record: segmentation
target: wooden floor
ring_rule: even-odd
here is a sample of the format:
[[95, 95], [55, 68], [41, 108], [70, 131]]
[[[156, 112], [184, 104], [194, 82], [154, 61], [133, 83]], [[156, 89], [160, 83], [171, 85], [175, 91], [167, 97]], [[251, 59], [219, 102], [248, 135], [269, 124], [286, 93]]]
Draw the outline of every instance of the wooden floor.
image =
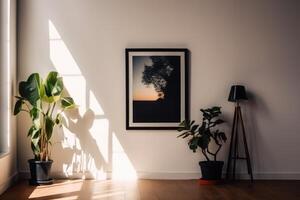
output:
[[191, 200], [216, 200], [220, 199], [237, 200], [260, 199], [265, 200], [271, 200], [282, 199], [287, 200], [300, 199], [300, 181], [255, 181], [252, 185], [246, 181], [242, 181], [234, 183], [212, 186], [207, 186], [199, 185], [197, 180], [189, 180], [185, 181], [181, 180], [176, 181], [170, 180], [139, 180], [135, 182], [101, 181], [87, 180], [61, 180], [56, 182], [52, 185], [35, 187], [33, 186], [29, 186], [27, 182], [24, 181], [20, 182], [8, 190], [2, 195], [0, 197], [1, 200], [18, 200], [27, 199], [38, 200], [47, 199], [70, 200], [80, 199], [85, 200], [93, 199], [106, 200]]

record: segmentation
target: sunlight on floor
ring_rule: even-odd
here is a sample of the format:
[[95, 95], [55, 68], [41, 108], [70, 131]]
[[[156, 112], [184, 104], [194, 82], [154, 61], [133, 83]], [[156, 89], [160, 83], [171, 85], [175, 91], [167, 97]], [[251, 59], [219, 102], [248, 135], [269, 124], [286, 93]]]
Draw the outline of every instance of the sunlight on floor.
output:
[[112, 179], [135, 180], [137, 177], [136, 172], [133, 166], [118, 139], [115, 133], [111, 133], [109, 120], [105, 116], [104, 110], [97, 99], [97, 95], [90, 90], [87, 82], [80, 68], [66, 45], [57, 29], [51, 20], [49, 20], [49, 34], [50, 58], [54, 66], [63, 78], [65, 87], [69, 93], [74, 99], [79, 108], [78, 112], [68, 114], [64, 115], [65, 119], [65, 126], [63, 129], [64, 138], [62, 142], [62, 148], [65, 150], [71, 150], [73, 154], [71, 163], [64, 163], [62, 169], [67, 178], [75, 173], [82, 174], [82, 178], [90, 178], [89, 173], [94, 178], [98, 180], [107, 179], [110, 175], [110, 166], [112, 166]]
[[[29, 197], [29, 199], [45, 197], [46, 196], [55, 196], [65, 194], [69, 196], [66, 198], [77, 199], [78, 196], [74, 195], [71, 194], [76, 193], [77, 193], [81, 190], [82, 186], [82, 180], [77, 180], [75, 181], [65, 181], [61, 183], [56, 183], [52, 185], [39, 186], [33, 191]], [[50, 198], [53, 199], [55, 198]]]
[[41, 186], [36, 187], [28, 198], [29, 199], [47, 199], [68, 200], [83, 199], [81, 200], [96, 199], [107, 199], [105, 200], [112, 199], [120, 199], [124, 200], [126, 199], [135, 200], [140, 199], [139, 188], [137, 182], [116, 181], [106, 180], [99, 181], [93, 180], [63, 180], [65, 181], [59, 180], [61, 181], [55, 181], [53, 185], [49, 185]]

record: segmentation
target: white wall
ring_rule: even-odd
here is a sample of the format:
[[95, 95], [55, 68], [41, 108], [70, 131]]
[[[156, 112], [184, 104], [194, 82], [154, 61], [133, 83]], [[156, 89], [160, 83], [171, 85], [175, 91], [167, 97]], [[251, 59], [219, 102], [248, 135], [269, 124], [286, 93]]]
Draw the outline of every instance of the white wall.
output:
[[[130, 170], [130, 162], [140, 177], [157, 178], [197, 178], [199, 170], [198, 161], [202, 158], [200, 154], [193, 154], [188, 148], [185, 140], [177, 139], [177, 131], [125, 131], [125, 62], [124, 49], [130, 47], [142, 47], [188, 48], [191, 52], [191, 118], [200, 119], [199, 108], [215, 105], [221, 105], [228, 123], [224, 127], [229, 137], [233, 109], [233, 105], [227, 101], [230, 85], [235, 83], [244, 84], [250, 93], [251, 99], [243, 108], [254, 172], [256, 178], [300, 178], [299, 140], [300, 96], [299, 90], [300, 60], [299, 54], [300, 48], [299, 31], [300, 6], [299, 1], [241, 1], [233, 0], [223, 1], [189, 0], [126, 0], [77, 0], [21, 0], [20, 4], [19, 29], [19, 69], [18, 80], [24, 80], [31, 72], [40, 72], [43, 76], [50, 70], [56, 69], [64, 75], [69, 91], [81, 106], [79, 115], [70, 114], [71, 131], [59, 131], [56, 135], [52, 155], [54, 162], [53, 173], [75, 175], [85, 171], [91, 171], [94, 177], [101, 177], [101, 173], [114, 171], [117, 175]], [[19, 171], [24, 172], [28, 171], [27, 160], [33, 156], [26, 136], [29, 125], [27, 116], [23, 115], [18, 119], [18, 147]], [[229, 143], [220, 153], [220, 159], [224, 160], [228, 151]], [[95, 100], [89, 93], [94, 92]]]
[[11, 184], [16, 177], [17, 173], [16, 146], [16, 118], [12, 114], [12, 107], [13, 97], [15, 92], [16, 72], [16, 0], [1, 0], [0, 3], [0, 100], [1, 104], [0, 111], [0, 164], [1, 168], [0, 177], [0, 194]]

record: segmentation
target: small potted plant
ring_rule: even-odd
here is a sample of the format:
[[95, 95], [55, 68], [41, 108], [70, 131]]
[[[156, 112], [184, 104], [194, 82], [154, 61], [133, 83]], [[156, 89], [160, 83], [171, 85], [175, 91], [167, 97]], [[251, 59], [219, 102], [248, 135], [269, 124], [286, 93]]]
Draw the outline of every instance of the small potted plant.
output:
[[50, 172], [53, 161], [50, 157], [50, 152], [51, 138], [53, 134], [53, 130], [55, 126], [61, 126], [62, 120], [62, 112], [68, 109], [76, 108], [74, 101], [71, 97], [63, 97], [62, 95], [64, 86], [62, 78], [58, 76], [57, 72], [53, 71], [48, 74], [47, 78], [43, 81], [38, 73], [32, 73], [26, 81], [21, 81], [19, 84], [19, 96], [16, 96], [17, 100], [14, 109], [14, 116], [22, 112], [26, 112], [31, 119], [32, 123], [27, 135], [31, 140], [31, 148], [35, 158], [28, 160], [31, 174], [30, 184], [48, 184], [52, 183], [52, 179], [50, 177]]
[[[224, 132], [218, 130], [216, 127], [225, 122], [218, 117], [221, 113], [221, 107], [215, 107], [210, 108], [206, 109], [199, 109], [202, 113], [203, 117], [201, 125], [195, 124], [195, 121], [186, 120], [182, 121], [179, 125], [178, 131], [182, 133], [177, 137], [189, 138], [188, 144], [190, 149], [194, 152], [199, 148], [206, 159], [206, 161], [200, 161], [199, 164], [201, 169], [202, 175], [202, 179], [207, 180], [221, 180], [222, 170], [224, 163], [223, 161], [217, 161], [217, 155], [221, 148], [222, 144], [226, 142], [227, 138]], [[213, 149], [211, 145], [210, 145], [212, 141], [216, 145]]]

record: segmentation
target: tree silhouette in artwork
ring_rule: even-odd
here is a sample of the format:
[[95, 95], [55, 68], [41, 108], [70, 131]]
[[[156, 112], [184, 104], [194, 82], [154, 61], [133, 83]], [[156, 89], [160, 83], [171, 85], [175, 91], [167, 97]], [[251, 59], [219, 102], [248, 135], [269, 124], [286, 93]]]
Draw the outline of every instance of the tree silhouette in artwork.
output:
[[142, 80], [143, 84], [148, 85], [153, 84], [156, 91], [159, 97], [158, 101], [173, 102], [172, 104], [178, 104], [180, 100], [180, 90], [178, 90], [180, 87], [180, 71], [179, 64], [180, 60], [178, 56], [151, 56], [150, 58], [152, 61], [152, 65], [145, 65], [145, 70], [144, 68]]
[[145, 64], [144, 66], [141, 83], [147, 86], [153, 85], [155, 90], [158, 95], [158, 99], [155, 101], [149, 101], [145, 100], [133, 102], [133, 122], [139, 123], [140, 122], [149, 122], [153, 123], [158, 122], [180, 122], [181, 107], [180, 100], [181, 95], [180, 90], [181, 83], [180, 82], [180, 56], [150, 56], [151, 64]]

